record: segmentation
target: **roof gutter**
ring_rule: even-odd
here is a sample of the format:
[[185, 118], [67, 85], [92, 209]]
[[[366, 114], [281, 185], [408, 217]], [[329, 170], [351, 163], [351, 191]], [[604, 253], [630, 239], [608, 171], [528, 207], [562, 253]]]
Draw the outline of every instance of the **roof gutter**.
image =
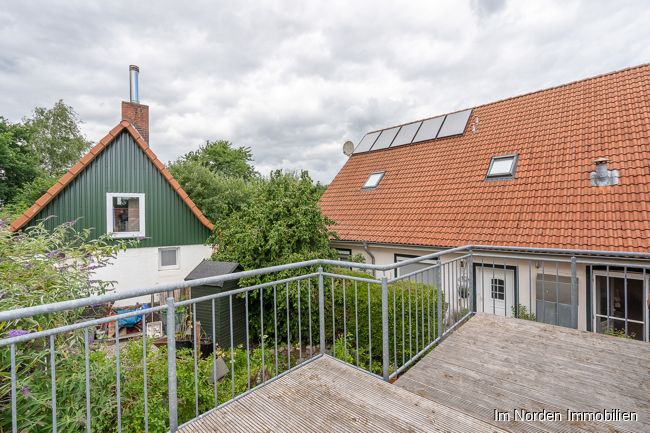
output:
[[[364, 241], [362, 245], [364, 250], [371, 260], [371, 264], [374, 265], [376, 260], [375, 261], [375, 256], [371, 253], [368, 247], [368, 242], [366, 241]], [[373, 268], [372, 273], [373, 274], [371, 275], [376, 276], [375, 270]]]
[[[508, 253], [524, 253], [540, 255], [555, 255], [589, 257], [627, 258], [632, 259], [650, 259], [650, 252], [617, 251], [611, 250], [593, 250], [571, 249], [531, 247], [511, 246], [471, 245], [472, 250], [476, 252], [485, 251], [490, 251]], [[339, 244], [358, 245], [363, 246], [377, 247], [409, 249], [418, 249], [426, 251], [436, 250], [442, 252], [454, 247], [444, 246], [390, 243], [344, 240], [335, 240]]]

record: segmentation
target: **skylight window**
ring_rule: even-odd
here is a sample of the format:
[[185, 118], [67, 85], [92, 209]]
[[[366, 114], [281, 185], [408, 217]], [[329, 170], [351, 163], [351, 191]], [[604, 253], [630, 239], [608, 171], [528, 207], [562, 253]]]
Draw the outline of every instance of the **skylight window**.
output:
[[362, 188], [367, 189], [375, 188], [378, 186], [384, 175], [384, 172], [377, 172], [370, 174], [370, 175], [365, 183]]
[[489, 179], [506, 179], [513, 178], [515, 173], [516, 166], [517, 160], [517, 155], [507, 155], [503, 156], [497, 156], [493, 157], [490, 163], [486, 177]]

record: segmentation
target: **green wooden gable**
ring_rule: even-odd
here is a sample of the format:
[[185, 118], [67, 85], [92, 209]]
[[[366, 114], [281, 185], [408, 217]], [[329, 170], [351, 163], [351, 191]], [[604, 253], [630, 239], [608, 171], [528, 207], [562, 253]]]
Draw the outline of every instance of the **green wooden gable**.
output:
[[36, 225], [38, 221], [49, 217], [45, 223], [46, 227], [50, 229], [62, 223], [78, 219], [76, 227], [80, 229], [90, 228], [95, 238], [107, 232], [106, 193], [139, 193], [145, 195], [145, 231], [146, 238], [139, 243], [139, 247], [203, 244], [210, 234], [209, 229], [201, 222], [126, 130], [122, 130], [104, 150], [93, 160], [62, 190], [29, 221], [28, 225]]

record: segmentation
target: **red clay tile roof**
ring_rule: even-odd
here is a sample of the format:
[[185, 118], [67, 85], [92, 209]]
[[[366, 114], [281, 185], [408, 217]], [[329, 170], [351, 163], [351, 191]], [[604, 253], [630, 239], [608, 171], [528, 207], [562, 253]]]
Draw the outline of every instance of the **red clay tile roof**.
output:
[[[467, 244], [650, 252], [650, 64], [632, 68], [480, 106], [474, 108], [464, 135], [352, 155], [323, 195], [321, 205], [323, 213], [338, 223], [333, 227], [342, 240], [449, 247]], [[519, 155], [515, 180], [484, 181], [491, 157], [514, 153]], [[597, 187], [591, 185], [589, 175], [594, 169], [594, 159], [605, 156], [609, 159], [609, 169], [620, 169], [620, 185]], [[385, 170], [385, 176], [375, 190], [360, 190], [370, 173]], [[471, 124], [480, 117], [477, 134], [473, 134]]]
[[14, 231], [18, 230], [27, 224], [39, 211], [59, 194], [69, 183], [73, 181], [80, 172], [94, 160], [96, 156], [102, 152], [122, 131], [126, 130], [133, 138], [149, 159], [161, 173], [180, 197], [202, 224], [210, 230], [214, 228], [213, 224], [205, 217], [163, 164], [156, 156], [137, 130], [127, 120], [123, 120], [93, 147], [65, 174], [43, 195], [26, 211], [11, 224], [10, 228]]

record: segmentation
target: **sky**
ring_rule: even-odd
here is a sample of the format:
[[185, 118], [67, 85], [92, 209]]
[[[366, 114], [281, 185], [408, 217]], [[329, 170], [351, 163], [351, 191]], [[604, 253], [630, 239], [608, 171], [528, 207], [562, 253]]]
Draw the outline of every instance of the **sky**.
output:
[[348, 139], [357, 144], [367, 131], [449, 112], [636, 65], [650, 62], [650, 6], [647, 1], [576, 0], [540, 1], [472, 0], [386, 2], [374, 0], [352, 1], [115, 1], [59, 0], [21, 1], [5, 2], [0, 10], [0, 115], [14, 122], [30, 115], [35, 106], [51, 107], [59, 98], [74, 108], [83, 122], [82, 131], [92, 142], [101, 139], [120, 119], [120, 101], [129, 99], [128, 65], [140, 65], [140, 102], [150, 105], [150, 145], [161, 160], [170, 161], [210, 140], [226, 139], [238, 146], [251, 147], [257, 170], [266, 175], [271, 169], [307, 169], [315, 180], [328, 184], [346, 161], [341, 145]]

